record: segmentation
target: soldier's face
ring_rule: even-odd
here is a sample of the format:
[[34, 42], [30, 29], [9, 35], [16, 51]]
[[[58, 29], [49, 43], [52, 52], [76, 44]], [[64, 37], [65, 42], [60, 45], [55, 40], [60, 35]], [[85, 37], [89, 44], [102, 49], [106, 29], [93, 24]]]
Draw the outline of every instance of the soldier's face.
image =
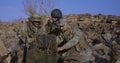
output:
[[35, 27], [39, 27], [40, 23], [39, 21], [34, 21], [33, 24]]
[[67, 29], [67, 24], [63, 24], [65, 25], [60, 26], [60, 28], [62, 31], [66, 31]]
[[57, 18], [52, 18], [53, 22], [57, 21]]

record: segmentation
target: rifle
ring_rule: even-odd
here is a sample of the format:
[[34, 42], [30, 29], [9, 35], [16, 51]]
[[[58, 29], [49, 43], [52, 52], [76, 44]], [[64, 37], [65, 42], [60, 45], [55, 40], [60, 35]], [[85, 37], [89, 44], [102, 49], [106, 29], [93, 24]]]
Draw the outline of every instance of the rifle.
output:
[[22, 63], [26, 63], [26, 59], [27, 51], [27, 44], [26, 46], [27, 42], [27, 37], [25, 37], [25, 43], [23, 51], [24, 51], [23, 54], [23, 58]]

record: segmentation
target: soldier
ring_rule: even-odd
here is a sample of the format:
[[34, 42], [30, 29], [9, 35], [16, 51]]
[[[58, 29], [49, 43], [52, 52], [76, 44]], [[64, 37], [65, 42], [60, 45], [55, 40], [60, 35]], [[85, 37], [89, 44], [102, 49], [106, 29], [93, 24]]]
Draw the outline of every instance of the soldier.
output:
[[[28, 60], [26, 60], [30, 58], [27, 57], [25, 61], [24, 59], [25, 59], [25, 55], [30, 53], [26, 53], [27, 48], [33, 47], [30, 45], [34, 45], [31, 43], [36, 43], [36, 39], [37, 35], [42, 34], [43, 33], [41, 29], [42, 25], [41, 27], [41, 20], [40, 15], [36, 14], [32, 15], [34, 16], [29, 17], [29, 18], [24, 20], [20, 29], [19, 34], [18, 32], [18, 37], [20, 40], [20, 42], [25, 44], [27, 46], [23, 48], [24, 50], [25, 51], [20, 51], [18, 55], [22, 57], [23, 56], [24, 56], [23, 60], [23, 62], [26, 62], [27, 63]], [[19, 59], [18, 62], [21, 62], [22, 60], [21, 58], [17, 58]], [[24, 55], [22, 54], [24, 53]]]
[[[80, 42], [81, 44], [80, 40], [83, 36], [83, 32], [75, 25], [75, 27], [73, 24], [73, 26], [68, 23], [71, 22], [65, 19], [61, 19], [63, 20], [60, 20], [60, 25], [59, 23], [61, 31], [59, 36], [58, 37], [58, 38], [60, 42], [59, 43], [63, 44], [59, 46], [61, 47], [58, 47], [58, 52], [62, 52], [61, 51], [63, 52], [62, 56], [64, 59], [64, 63], [78, 63], [83, 62], [81, 63], [85, 62], [85, 60], [88, 56], [89, 57], [91, 53], [90, 51], [89, 53], [89, 49], [84, 52], [83, 52], [79, 53], [81, 52], [76, 51], [76, 48], [75, 48]], [[84, 61], [81, 61], [80, 57], [82, 54], [83, 53], [84, 56], [86, 55], [86, 57], [84, 57], [85, 58], [81, 60], [84, 60]], [[88, 59], [87, 58], [86, 62], [89, 61], [89, 59], [91, 59], [91, 58]], [[81, 46], [86, 46], [86, 44], [85, 44]]]
[[57, 30], [58, 32], [59, 25], [58, 27], [59, 21], [62, 17], [62, 13], [60, 9], [53, 9], [51, 12], [51, 17], [53, 18], [49, 18], [47, 24], [45, 26], [46, 30], [48, 34], [56, 34], [57, 35], [58, 34]]
[[[52, 42], [53, 40], [50, 39], [50, 37], [52, 38], [53, 37], [55, 39], [54, 37], [55, 36], [51, 36], [43, 35], [45, 34], [43, 30], [42, 31], [41, 19], [40, 15], [34, 14], [36, 15], [34, 15], [29, 18], [28, 17], [29, 21], [25, 23], [24, 23], [22, 28], [21, 29], [20, 34], [19, 32], [19, 37], [20, 41], [24, 43], [25, 44], [23, 57], [23, 63], [49, 63], [47, 62], [52, 63], [56, 63], [57, 61], [57, 59], [56, 54], [53, 54], [55, 52], [51, 52], [51, 48], [49, 50], [49, 47], [51, 47], [51, 40]], [[54, 39], [54, 43], [55, 41]], [[49, 40], [49, 44], [48, 42]], [[54, 55], [54, 57], [52, 56]]]
[[[22, 23], [22, 25], [18, 33], [18, 38], [12, 43], [11, 44], [9, 48], [8, 54], [6, 55], [11, 54], [12, 57], [11, 62], [12, 63], [49, 63], [47, 62], [52, 63], [57, 63], [57, 55], [55, 53], [57, 52], [57, 48], [56, 47], [58, 46], [55, 46], [56, 44], [56, 37], [51, 35], [47, 36], [49, 35], [45, 35], [43, 30], [42, 29], [41, 20], [41, 16], [37, 14], [35, 14], [33, 15], [27, 19], [25, 19]], [[53, 52], [51, 51], [52, 49], [53, 51]], [[56, 48], [56, 52], [55, 50]], [[53, 45], [54, 43], [54, 46]]]
[[[27, 56], [26, 54], [28, 54], [26, 52], [28, 48], [32, 47], [31, 44], [32, 43], [34, 42], [35, 43], [37, 35], [42, 34], [43, 33], [41, 29], [41, 20], [40, 15], [36, 14], [35, 14], [30, 17], [24, 20], [23, 20], [21, 24], [22, 24], [18, 33], [18, 37], [9, 44], [8, 48], [8, 52], [5, 54], [8, 55], [10, 54], [11, 56], [11, 61], [9, 62], [13, 63], [17, 63], [15, 62], [20, 63], [24, 63], [27, 61], [25, 60]], [[27, 58], [28, 60], [30, 59], [28, 58]]]

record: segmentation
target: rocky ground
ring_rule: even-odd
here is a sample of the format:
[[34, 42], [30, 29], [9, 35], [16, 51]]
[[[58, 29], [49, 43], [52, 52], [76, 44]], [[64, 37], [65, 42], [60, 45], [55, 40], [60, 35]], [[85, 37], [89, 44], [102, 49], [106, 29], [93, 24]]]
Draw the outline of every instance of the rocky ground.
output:
[[[108, 15], [104, 15], [100, 14], [96, 15], [86, 14], [70, 14], [72, 15], [68, 15], [63, 18], [65, 18], [69, 19], [74, 23], [78, 24], [81, 29], [85, 32], [85, 37], [88, 44], [95, 50], [98, 50], [94, 48], [98, 47], [96, 48], [101, 48], [101, 46], [103, 50], [101, 51], [96, 51], [100, 53], [96, 53], [101, 56], [103, 56], [99, 54], [102, 54], [104, 51], [106, 55], [107, 54], [107, 56], [109, 56], [109, 58], [107, 57], [103, 57], [106, 59], [112, 62], [113, 63], [120, 63], [120, 55], [119, 57], [120, 51], [120, 16]], [[21, 26], [21, 21], [13, 22], [4, 22], [0, 21], [0, 26], [1, 24], [0, 29], [0, 56], [2, 56], [7, 50], [6, 46], [11, 42], [12, 42], [13, 38], [16, 38], [17, 33], [19, 29], [20, 24]], [[110, 52], [113, 54], [111, 55], [108, 54], [108, 53], [111, 50], [115, 52]], [[102, 37], [103, 41], [101, 40], [101, 36], [104, 36]], [[95, 62], [98, 63], [102, 63], [100, 62]], [[96, 44], [99, 43], [101, 44]], [[108, 50], [109, 50], [109, 51], [105, 51]], [[112, 58], [110, 57], [112, 56]]]

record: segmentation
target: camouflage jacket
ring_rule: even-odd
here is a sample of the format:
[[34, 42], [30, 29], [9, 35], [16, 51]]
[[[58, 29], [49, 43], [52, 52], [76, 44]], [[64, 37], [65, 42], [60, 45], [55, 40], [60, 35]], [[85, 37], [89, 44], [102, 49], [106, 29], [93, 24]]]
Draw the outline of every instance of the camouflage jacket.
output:
[[19, 34], [18, 36], [21, 40], [22, 39], [23, 42], [25, 42], [25, 38], [27, 38], [27, 42], [35, 41], [34, 40], [34, 39], [36, 36], [44, 33], [42, 29], [40, 28], [41, 27], [37, 28], [31, 23], [33, 22], [27, 21], [26, 23], [26, 21], [22, 23], [22, 27], [21, 25], [18, 35]]
[[[23, 23], [23, 26], [20, 31], [21, 33], [19, 36], [20, 39], [24, 42], [26, 42], [27, 49], [27, 53], [25, 54], [24, 52], [24, 55], [26, 55], [26, 60], [25, 61], [28, 63], [44, 63], [48, 62], [52, 63], [56, 63], [57, 58], [56, 54], [57, 48], [56, 47], [58, 46], [55, 46], [56, 44], [56, 38], [57, 37], [53, 36], [46, 35], [42, 29], [43, 28], [38, 28], [34, 27], [32, 23], [30, 22], [25, 22], [27, 23]], [[49, 60], [46, 59], [47, 57], [48, 59]], [[22, 60], [24, 61], [24, 59]], [[53, 45], [54, 43], [54, 46]]]
[[53, 22], [52, 24], [49, 20], [45, 26], [46, 32], [48, 34], [53, 34], [58, 35], [59, 31], [58, 33], [59, 29], [59, 24], [58, 26], [59, 22], [60, 21]]
[[65, 32], [61, 32], [59, 36], [60, 38], [60, 42], [58, 43], [66, 41], [65, 42], [67, 43], [64, 44], [64, 48], [67, 49], [68, 49], [76, 45], [79, 41], [83, 34], [83, 32], [76, 26], [70, 26]]
[[[22, 49], [21, 53], [19, 50], [18, 54], [19, 58], [18, 57], [18, 62], [22, 63], [21, 62], [25, 60], [22, 60], [23, 56], [26, 55], [25, 52], [25, 48], [26, 46], [26, 50], [27, 50], [32, 47], [36, 47], [36, 46], [32, 44], [37, 43], [36, 40], [37, 42], [36, 38], [37, 40], [38, 35], [45, 33], [40, 29], [42, 28], [37, 28], [31, 23], [33, 22], [27, 21], [23, 21], [21, 26], [20, 27], [20, 31], [19, 29], [18, 36], [19, 42], [23, 43], [24, 44], [22, 48]], [[28, 51], [27, 54], [29, 54]], [[24, 47], [24, 45], [25, 45], [25, 46]]]

